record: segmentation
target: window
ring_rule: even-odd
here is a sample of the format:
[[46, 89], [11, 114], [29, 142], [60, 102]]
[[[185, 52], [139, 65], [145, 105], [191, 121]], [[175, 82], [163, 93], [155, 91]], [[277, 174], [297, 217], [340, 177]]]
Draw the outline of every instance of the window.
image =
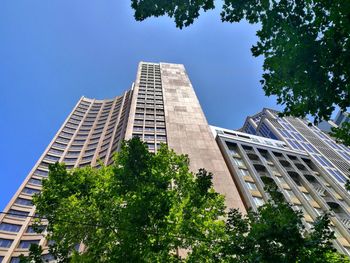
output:
[[157, 135], [157, 140], [162, 141], [166, 141], [166, 136], [164, 135]]
[[84, 144], [85, 142], [85, 140], [76, 139], [72, 142], [76, 143], [81, 144], [79, 143]]
[[18, 248], [24, 249], [29, 248], [31, 244], [39, 244], [40, 240], [24, 240], [20, 241]]
[[256, 206], [258, 207], [263, 205], [264, 204], [264, 200], [262, 198], [258, 197], [253, 197], [253, 200]]
[[257, 187], [255, 183], [249, 182], [245, 182], [246, 185], [249, 190], [257, 190]]
[[47, 155], [46, 154], [45, 159], [54, 161], [55, 162], [59, 160], [60, 158], [55, 156]]
[[11, 257], [11, 259], [10, 263], [20, 263], [20, 258], [18, 257]]
[[148, 145], [147, 143], [148, 149], [153, 150], [155, 149], [155, 145], [153, 144], [148, 143]]
[[82, 145], [73, 145], [69, 148], [73, 150], [78, 150], [82, 148]]
[[44, 170], [37, 169], [34, 173], [35, 175], [47, 177], [48, 175], [48, 171], [44, 171]]
[[15, 202], [16, 204], [26, 206], [31, 206], [33, 205], [32, 201], [27, 199], [21, 198], [17, 198]]
[[98, 143], [92, 143], [87, 146], [89, 148], [91, 148], [97, 146]]
[[35, 227], [31, 225], [29, 226], [28, 227], [26, 231], [26, 233], [42, 233], [45, 229], [47, 227], [43, 226], [39, 226]]
[[242, 176], [250, 176], [250, 174], [248, 170], [244, 169], [239, 169], [240, 172]]
[[153, 127], [145, 127], [145, 131], [153, 131], [156, 129]]
[[36, 185], [41, 185], [42, 183], [42, 181], [38, 179], [32, 178], [30, 178], [28, 182], [29, 183]]
[[284, 178], [280, 176], [277, 176], [275, 177], [279, 183], [283, 184], [287, 183], [286, 182]]
[[81, 159], [84, 161], [92, 160], [93, 156], [94, 155], [89, 155], [91, 156], [86, 156]]
[[144, 137], [145, 140], [154, 140], [155, 137], [153, 136], [155, 135], [145, 134]]
[[23, 193], [30, 195], [33, 195], [40, 192], [40, 190], [35, 189], [27, 187], [25, 187], [22, 192]]
[[0, 230], [4, 231], [13, 232], [19, 232], [20, 228], [21, 230], [21, 225], [6, 223], [1, 223], [0, 226]]
[[244, 162], [240, 159], [236, 158], [233, 158], [233, 163], [237, 165], [237, 166], [241, 166], [245, 167], [245, 166]]
[[293, 191], [285, 189], [285, 191], [286, 195], [290, 198], [295, 198], [296, 197]]
[[11, 245], [13, 241], [13, 240], [8, 239], [4, 239], [0, 238], [0, 247], [5, 248], [9, 248]]
[[29, 212], [16, 210], [15, 209], [11, 209], [8, 211], [8, 215], [12, 217], [23, 218], [27, 217], [29, 214]]
[[61, 150], [59, 150], [51, 148], [49, 151], [50, 153], [57, 154], [61, 154], [64, 152]]
[[64, 162], [76, 162], [77, 160], [77, 158], [70, 158], [66, 157], [65, 159], [64, 157]]
[[53, 147], [55, 147], [63, 149], [67, 146], [64, 144], [59, 143], [55, 142], [53, 145]]

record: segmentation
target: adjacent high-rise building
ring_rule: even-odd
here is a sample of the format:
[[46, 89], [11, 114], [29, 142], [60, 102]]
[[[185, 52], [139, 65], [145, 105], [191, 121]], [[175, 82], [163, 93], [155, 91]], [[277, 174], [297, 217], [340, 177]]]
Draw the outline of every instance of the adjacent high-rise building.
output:
[[337, 144], [329, 135], [324, 133], [317, 127], [307, 120], [293, 117], [279, 117], [277, 112], [273, 110], [265, 108], [259, 113], [247, 118], [243, 126], [240, 130], [247, 133], [274, 139], [281, 140], [287, 144], [291, 149], [304, 151], [308, 153], [313, 161], [315, 162], [341, 185], [343, 186], [346, 181], [350, 176], [350, 148], [347, 147], [341, 144]]
[[346, 122], [350, 122], [350, 114], [349, 112], [345, 112], [339, 111], [334, 120], [334, 123], [339, 126], [341, 126], [342, 123]]
[[344, 123], [349, 123], [350, 121], [350, 114], [347, 112], [345, 112], [339, 111], [336, 116], [334, 120], [322, 121], [317, 125], [317, 127], [326, 133], [330, 133], [332, 130], [332, 128], [336, 128], [340, 126]]
[[[350, 255], [350, 197], [346, 190], [337, 183], [337, 179], [330, 174], [313, 156], [313, 154], [288, 144], [282, 140], [272, 139], [245, 133], [225, 129], [216, 127], [212, 127], [213, 132], [232, 175], [241, 195], [243, 201], [247, 209], [253, 209], [255, 212], [259, 206], [264, 204], [269, 198], [269, 194], [263, 189], [268, 184], [274, 184], [284, 196], [287, 202], [291, 203], [295, 210], [300, 210], [303, 214], [303, 222], [307, 231], [312, 228], [312, 224], [316, 218], [324, 213], [330, 213], [331, 227], [335, 234], [334, 246], [339, 252]], [[270, 134], [267, 127], [261, 128], [265, 136]]]
[[213, 136], [183, 65], [163, 63], [158, 64], [140, 62], [138, 69], [136, 79], [131, 89], [127, 91], [122, 95], [112, 99], [100, 100], [81, 98], [35, 165], [5, 209], [6, 214], [0, 214], [0, 262], [7, 263], [19, 262], [19, 255], [28, 253], [29, 246], [34, 243], [41, 245], [44, 249], [44, 257], [47, 261], [53, 258], [48, 252], [48, 245], [43, 235], [35, 233], [32, 224], [36, 212], [31, 200], [33, 194], [40, 192], [42, 179], [48, 176], [48, 164], [58, 162], [65, 162], [68, 169], [90, 165], [98, 168], [101, 162], [108, 166], [112, 161], [113, 153], [119, 150], [123, 140], [137, 136], [146, 142], [150, 151], [155, 152], [161, 143], [165, 143], [178, 153], [189, 154], [191, 169], [195, 171], [203, 167], [214, 174], [213, 183], [216, 190], [226, 196], [226, 206], [238, 208], [244, 213], [245, 208], [237, 189]]

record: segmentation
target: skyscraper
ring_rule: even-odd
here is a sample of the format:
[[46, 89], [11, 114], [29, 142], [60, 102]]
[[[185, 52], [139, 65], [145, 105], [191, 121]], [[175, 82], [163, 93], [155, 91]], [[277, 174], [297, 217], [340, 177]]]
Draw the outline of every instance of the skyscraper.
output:
[[299, 150], [307, 152], [313, 161], [317, 163], [325, 172], [331, 176], [342, 186], [350, 176], [350, 148], [340, 144], [338, 144], [328, 135], [324, 133], [317, 127], [305, 119], [290, 117], [279, 117], [277, 112], [273, 110], [264, 108], [263, 111], [247, 118], [241, 131], [251, 134], [284, 141], [291, 149]]
[[326, 133], [330, 133], [332, 130], [332, 128], [336, 128], [340, 126], [344, 123], [346, 123], [350, 122], [350, 114], [347, 112], [343, 112], [339, 110], [334, 120], [322, 121], [317, 125], [317, 127]]
[[[295, 149], [283, 141], [225, 129], [216, 127], [212, 127], [216, 139], [241, 195], [243, 201], [247, 209], [253, 209], [255, 212], [259, 206], [264, 204], [270, 197], [263, 188], [267, 183], [274, 184], [284, 196], [286, 200], [292, 205], [294, 210], [302, 211], [303, 217], [302, 221], [308, 231], [312, 228], [312, 224], [316, 218], [324, 213], [330, 213], [331, 227], [335, 234], [334, 247], [344, 254], [350, 255], [350, 195], [337, 183], [336, 179], [329, 175], [328, 170], [323, 168], [317, 161], [313, 159], [311, 154], [301, 149]], [[268, 134], [264, 128], [263, 133]]]
[[48, 164], [58, 162], [65, 162], [68, 169], [90, 165], [98, 168], [101, 162], [107, 165], [112, 162], [113, 153], [119, 150], [122, 141], [137, 136], [146, 142], [150, 151], [155, 152], [161, 143], [166, 143], [178, 153], [188, 154], [191, 161], [191, 169], [195, 171], [203, 167], [214, 174], [213, 183], [216, 190], [226, 196], [226, 206], [238, 208], [244, 212], [245, 208], [236, 187], [218, 147], [215, 141], [183, 65], [163, 63], [150, 63], [140, 62], [138, 69], [136, 79], [131, 89], [127, 91], [122, 95], [112, 99], [100, 100], [81, 98], [35, 165], [5, 209], [6, 214], [0, 214], [0, 262], [14, 263], [19, 261], [19, 255], [28, 253], [28, 249], [32, 243], [41, 245], [44, 249], [44, 257], [49, 260], [53, 258], [48, 253], [48, 245], [42, 234], [36, 234], [32, 226], [33, 218], [36, 212], [31, 200], [33, 194], [40, 192], [42, 179], [48, 176]]
[[350, 122], [350, 114], [349, 112], [345, 112], [339, 111], [335, 118], [334, 123], [339, 126], [341, 126], [342, 123], [346, 122]]

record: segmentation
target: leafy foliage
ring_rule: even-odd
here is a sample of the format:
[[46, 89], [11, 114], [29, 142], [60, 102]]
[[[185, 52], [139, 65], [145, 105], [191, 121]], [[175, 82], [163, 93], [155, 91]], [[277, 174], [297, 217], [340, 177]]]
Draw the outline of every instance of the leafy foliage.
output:
[[[198, 240], [208, 240], [215, 239], [224, 229], [224, 199], [212, 189], [211, 179], [212, 175], [204, 170], [200, 170], [196, 176], [189, 171], [189, 159], [183, 155], [178, 155], [164, 146], [155, 154], [149, 153], [144, 144], [137, 139], [133, 139], [123, 144], [121, 152], [117, 154], [113, 166], [98, 169], [86, 168], [67, 171], [64, 165], [58, 163], [50, 167], [49, 179], [43, 183], [43, 190], [41, 194], [35, 197], [34, 202], [40, 215], [46, 217], [49, 222], [47, 229], [50, 234], [49, 239], [54, 241], [50, 251], [64, 263], [69, 256], [73, 262], [180, 262], [176, 252], [180, 249], [196, 248]], [[83, 242], [87, 249], [81, 254], [73, 253], [75, 244]]]
[[315, 223], [314, 228], [311, 232], [307, 233], [302, 223], [302, 212], [293, 210], [290, 204], [285, 201], [282, 194], [272, 185], [268, 185], [266, 189], [272, 198], [267, 203], [259, 207], [257, 212], [249, 211], [247, 215], [243, 216], [236, 210], [231, 210], [228, 217], [224, 239], [218, 245], [216, 257], [217, 262], [235, 262], [250, 263], [257, 262], [261, 263], [276, 262], [294, 263], [297, 262], [301, 263], [332, 262], [327, 259], [328, 255], [335, 253], [330, 241], [334, 238], [334, 233], [329, 229], [330, 221], [327, 215], [319, 218]]
[[[263, 74], [261, 82], [267, 96], [277, 96], [277, 102], [285, 106], [284, 114], [303, 117], [309, 114], [315, 116], [315, 122], [324, 119], [328, 120], [336, 105], [344, 111], [350, 106], [350, 2], [339, 0], [283, 0], [279, 1], [259, 0], [225, 0], [221, 16], [222, 22], [238, 22], [246, 19], [250, 24], [259, 23], [262, 27], [256, 32], [259, 40], [251, 49], [254, 56], [264, 56]], [[135, 20], [143, 20], [148, 17], [167, 15], [174, 17], [176, 26], [180, 28], [192, 24], [199, 15], [201, 10], [205, 11], [214, 8], [214, 0], [187, 1], [183, 0], [132, 0], [132, 6], [135, 10]]]
[[36, 244], [31, 244], [30, 248], [29, 249], [29, 256], [27, 257], [20, 255], [19, 259], [20, 259], [19, 263], [29, 263], [33, 262], [38, 263], [43, 263], [42, 256], [42, 251], [43, 253], [42, 247]]
[[201, 10], [206, 11], [214, 8], [214, 0], [194, 0], [190, 1], [186, 0], [178, 0], [174, 1], [166, 0], [132, 0], [132, 7], [135, 11], [134, 15], [136, 20], [141, 21], [149, 17], [154, 16], [156, 17], [166, 15], [170, 17], [174, 17], [177, 27], [182, 28], [191, 25], [198, 16], [199, 18], [199, 11]]
[[[189, 171], [189, 160], [187, 156], [176, 154], [164, 145], [156, 154], [149, 153], [146, 147], [137, 137], [124, 143], [112, 166], [97, 169], [85, 168], [67, 171], [64, 165], [56, 163], [50, 167], [49, 178], [43, 182], [43, 192], [34, 198], [38, 214], [48, 220], [48, 237], [51, 242], [50, 251], [60, 262], [214, 262], [226, 263], [230, 262], [251, 263], [256, 262], [315, 263], [340, 262], [341, 256], [335, 253], [331, 243], [335, 234], [329, 229], [330, 222], [326, 214], [315, 222], [313, 231], [306, 233], [302, 221], [302, 213], [294, 211], [274, 185], [268, 180], [264, 181], [271, 200], [259, 208], [257, 212], [249, 211], [247, 215], [243, 215], [237, 210], [232, 210], [226, 215], [223, 197], [212, 189], [212, 174], [201, 168], [195, 175]], [[32, 247], [30, 256], [21, 262], [41, 262], [41, 247]], [[73, 247], [82, 242], [85, 247], [83, 252], [77, 253]]]

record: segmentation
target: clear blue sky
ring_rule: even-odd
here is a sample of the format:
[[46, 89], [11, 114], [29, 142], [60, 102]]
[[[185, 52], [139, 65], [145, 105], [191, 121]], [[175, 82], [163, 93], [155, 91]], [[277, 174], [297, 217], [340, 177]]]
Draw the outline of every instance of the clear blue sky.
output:
[[259, 82], [262, 71], [262, 59], [252, 58], [249, 47], [256, 41], [255, 33], [256, 27], [244, 23], [234, 24], [220, 23], [219, 10], [206, 13], [192, 26], [183, 30], [176, 29], [174, 23], [168, 18], [154, 18], [141, 22], [135, 22], [129, 0], [110, 0], [100, 1], [78, 0], [23, 1], [4, 0], [0, 1], [0, 124], [1, 167], [0, 172], [0, 209], [2, 210], [25, 178], [81, 95], [94, 98], [106, 98], [113, 97], [128, 89], [135, 78], [138, 61], [181, 63], [185, 65], [200, 102], [210, 124], [235, 129], [242, 125], [246, 116], [256, 113], [264, 107], [276, 108], [275, 99], [265, 97]]

